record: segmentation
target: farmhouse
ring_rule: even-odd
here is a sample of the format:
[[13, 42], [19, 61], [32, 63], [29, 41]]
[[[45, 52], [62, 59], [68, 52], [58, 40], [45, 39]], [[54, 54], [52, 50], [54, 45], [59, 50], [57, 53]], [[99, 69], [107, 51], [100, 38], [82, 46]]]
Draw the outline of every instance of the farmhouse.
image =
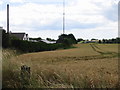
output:
[[[28, 34], [24, 33], [25, 32], [21, 33], [15, 33], [9, 32], [9, 35], [17, 38], [21, 40], [25, 40], [29, 41], [29, 39]], [[4, 30], [6, 29], [2, 29], [4, 28], [0, 26], [0, 31]]]
[[28, 34], [24, 33], [10, 33], [10, 35], [15, 37], [21, 40], [25, 40], [29, 41], [29, 39]]

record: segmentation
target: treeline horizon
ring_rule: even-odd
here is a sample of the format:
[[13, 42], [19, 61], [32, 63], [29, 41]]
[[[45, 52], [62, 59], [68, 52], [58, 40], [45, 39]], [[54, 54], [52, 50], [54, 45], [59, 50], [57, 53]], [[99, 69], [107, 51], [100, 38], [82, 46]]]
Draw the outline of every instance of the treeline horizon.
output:
[[[85, 41], [86, 40], [82, 39], [81, 38], [76, 40], [75, 36], [72, 34], [62, 34], [58, 36], [58, 40], [56, 40], [56, 42], [57, 43], [51, 44], [46, 43], [40, 40], [43, 39], [39, 37], [37, 38], [31, 38], [31, 40], [36, 40], [39, 42], [34, 42], [30, 41], [20, 40], [17, 38], [12, 36], [4, 30], [2, 32], [2, 47], [5, 48], [14, 48], [20, 50], [24, 52], [34, 52], [45, 51], [49, 51], [59, 49], [63, 48], [61, 49], [66, 49], [72, 47], [73, 44], [76, 44], [81, 41]], [[111, 43], [120, 43], [120, 38], [116, 37], [118, 38], [106, 39], [100, 40], [96, 43], [105, 43], [105, 44], [109, 43], [113, 44]], [[55, 41], [55, 40], [50, 38], [45, 38], [50, 41]], [[93, 40], [99, 40], [97, 39], [90, 39]]]
[[[41, 40], [45, 39], [43, 40], [53, 41], [57, 41], [57, 39], [52, 38], [50, 38], [46, 37], [48, 38], [35, 37], [31, 37], [28, 39], [33, 40]], [[90, 41], [93, 40], [104, 40], [102, 39], [107, 40], [113, 39], [120, 38], [120, 37], [114, 37], [112, 38], [104, 38], [100, 39], [96, 38], [87, 39], [89, 38], [86, 39], [82, 38], [78, 38], [75, 40], [79, 41], [79, 39]], [[62, 35], [62, 34], [61, 33], [61, 35]], [[65, 33], [65, 35], [66, 35], [66, 34]]]
[[86, 39], [88, 40], [85, 40], [81, 38], [77, 39], [77, 42], [84, 41], [89, 41], [98, 40], [98, 43], [120, 43], [120, 37], [115, 37], [117, 38], [108, 39], [104, 39], [104, 37], [101, 41], [101, 39], [97, 39], [93, 38], [90, 40]]
[[[107, 39], [103, 38], [104, 39], [99, 39], [93, 38], [89, 40], [90, 39], [86, 39], [80, 38], [76, 39], [77, 42], [83, 41], [87, 41], [98, 40], [98, 43], [120, 43], [120, 37], [116, 37], [116, 38]], [[40, 37], [36, 38], [30, 38], [30, 40], [34, 40], [39, 41], [43, 39]], [[46, 38], [46, 40], [51, 41], [57, 41], [57, 40], [49, 38]], [[68, 35], [66, 34], [61, 34], [64, 35]], [[74, 39], [75, 41], [75, 36]], [[73, 36], [74, 36], [74, 35], [73, 34]]]

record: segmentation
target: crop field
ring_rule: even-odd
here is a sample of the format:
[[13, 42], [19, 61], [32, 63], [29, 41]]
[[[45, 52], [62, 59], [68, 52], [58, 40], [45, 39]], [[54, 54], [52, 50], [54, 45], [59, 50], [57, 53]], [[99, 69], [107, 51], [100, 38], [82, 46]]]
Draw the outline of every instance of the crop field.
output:
[[31, 77], [29, 81], [30, 84], [25, 87], [34, 88], [113, 88], [118, 87], [118, 44], [96, 44], [90, 43], [92, 44], [79, 44], [73, 45], [77, 48], [65, 49], [63, 50], [47, 51], [35, 53], [29, 53], [25, 54], [17, 55], [17, 52], [9, 50], [3, 50], [3, 87], [17, 88], [22, 86], [21, 85], [20, 68], [22, 65], [26, 65], [30, 67], [31, 71]]

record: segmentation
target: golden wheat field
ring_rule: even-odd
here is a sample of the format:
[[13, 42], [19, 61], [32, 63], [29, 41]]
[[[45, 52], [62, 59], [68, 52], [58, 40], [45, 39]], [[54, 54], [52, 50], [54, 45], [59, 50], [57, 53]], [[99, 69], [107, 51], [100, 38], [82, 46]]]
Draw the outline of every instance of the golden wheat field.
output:
[[[33, 53], [29, 53], [20, 55], [16, 55], [16, 51], [9, 53], [7, 52], [11, 50], [3, 50], [3, 87], [9, 87], [14, 88], [21, 87], [20, 74], [20, 68], [23, 64], [24, 65], [30, 66], [31, 72], [30, 84], [26, 87], [33, 88], [112, 88], [117, 87], [118, 83], [118, 44], [75, 44], [77, 45], [73, 45], [77, 48], [66, 49], [62, 50], [48, 51]], [[4, 58], [7, 57], [9, 58]]]

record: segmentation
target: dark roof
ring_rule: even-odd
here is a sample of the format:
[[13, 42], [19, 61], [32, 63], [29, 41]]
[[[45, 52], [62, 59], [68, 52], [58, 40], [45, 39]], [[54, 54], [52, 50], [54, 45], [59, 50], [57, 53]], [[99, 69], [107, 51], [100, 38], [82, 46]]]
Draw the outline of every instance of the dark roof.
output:
[[0, 30], [4, 30], [6, 29], [2, 29], [4, 28], [0, 26]]
[[26, 33], [10, 33], [11, 35], [16, 37], [22, 40], [25, 34]]
[[0, 29], [2, 29], [4, 28], [0, 26]]

